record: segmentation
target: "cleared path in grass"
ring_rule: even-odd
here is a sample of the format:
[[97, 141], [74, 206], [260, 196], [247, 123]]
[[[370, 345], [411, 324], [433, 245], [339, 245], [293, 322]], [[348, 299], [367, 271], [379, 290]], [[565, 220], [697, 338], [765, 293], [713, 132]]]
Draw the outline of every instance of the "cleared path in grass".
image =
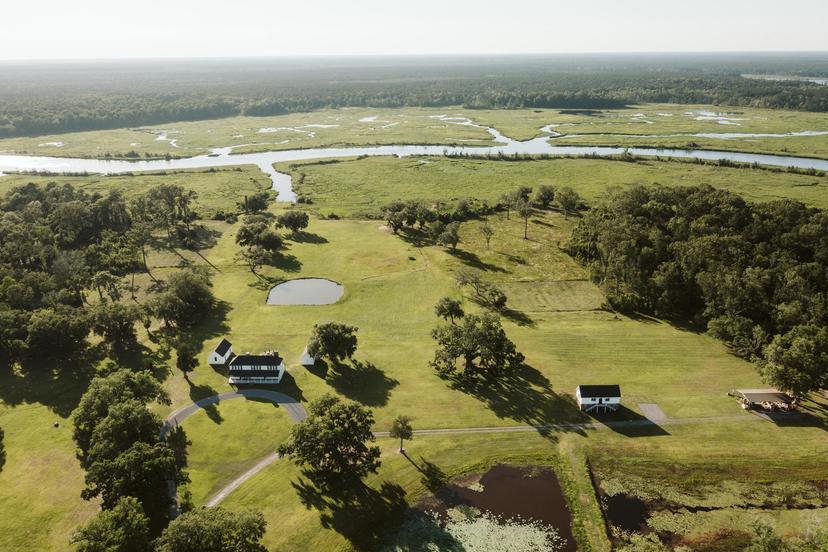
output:
[[[695, 417], [683, 418], [671, 418], [655, 421], [647, 419], [624, 421], [550, 424], [536, 426], [524, 425], [484, 427], [428, 429], [415, 430], [414, 435], [467, 434], [490, 433], [512, 433], [560, 430], [564, 431], [646, 427], [668, 425], [680, 425], [765, 420], [761, 416], [746, 414], [728, 416]], [[305, 420], [307, 414], [303, 406], [294, 399], [278, 392], [258, 389], [249, 389], [236, 392], [224, 393], [200, 400], [171, 414], [167, 419], [165, 428], [170, 429], [203, 407], [218, 403], [222, 400], [244, 397], [263, 398], [284, 405], [293, 422]], [[275, 452], [264, 457], [251, 468], [240, 475], [216, 493], [206, 502], [206, 506], [213, 507], [219, 504], [230, 494], [255, 475], [280, 458]], [[376, 437], [389, 437], [389, 431], [373, 432]]]
[[[161, 431], [162, 438], [166, 437], [172, 429], [200, 410], [224, 401], [240, 398], [251, 399], [263, 399], [283, 406], [293, 423], [304, 420], [307, 416], [305, 408], [294, 398], [276, 391], [252, 388], [222, 393], [201, 399], [175, 411], [166, 418]], [[208, 500], [207, 507], [217, 506], [229, 494], [254, 475], [278, 459], [279, 455], [274, 452], [263, 458], [254, 466], [235, 479]], [[177, 489], [174, 481], [170, 480], [168, 484], [168, 492], [174, 503], [171, 509], [171, 513], [174, 518], [179, 512]]]

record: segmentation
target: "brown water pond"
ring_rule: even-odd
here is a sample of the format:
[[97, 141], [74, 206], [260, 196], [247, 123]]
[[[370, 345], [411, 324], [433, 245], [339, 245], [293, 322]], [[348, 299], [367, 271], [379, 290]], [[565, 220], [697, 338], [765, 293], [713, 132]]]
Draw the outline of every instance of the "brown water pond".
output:
[[450, 509], [460, 505], [470, 506], [490, 513], [504, 519], [512, 518], [531, 519], [554, 527], [566, 542], [561, 551], [573, 552], [577, 550], [572, 530], [572, 515], [555, 472], [551, 468], [541, 467], [520, 467], [505, 465], [496, 465], [479, 477], [472, 476], [440, 487], [433, 495], [419, 502], [416, 507], [421, 510], [435, 513], [444, 518]]

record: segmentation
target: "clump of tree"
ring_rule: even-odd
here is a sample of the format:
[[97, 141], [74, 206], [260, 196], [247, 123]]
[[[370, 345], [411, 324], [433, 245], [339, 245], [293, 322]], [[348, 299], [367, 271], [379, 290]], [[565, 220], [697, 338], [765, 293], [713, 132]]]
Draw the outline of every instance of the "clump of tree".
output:
[[307, 348], [308, 354], [315, 359], [326, 357], [333, 362], [340, 362], [353, 356], [357, 348], [357, 327], [335, 322], [329, 322], [314, 325]]
[[278, 453], [292, 458], [299, 464], [309, 469], [314, 476], [324, 480], [343, 479], [359, 479], [370, 473], [376, 472], [380, 464], [380, 448], [374, 445], [375, 438], [372, 429], [374, 419], [371, 411], [354, 402], [342, 402], [338, 397], [328, 394], [315, 401], [310, 405], [307, 419], [292, 426], [290, 435], [286, 442], [279, 446]]
[[[458, 223], [454, 226], [459, 229], [459, 223], [491, 214], [492, 209], [487, 202], [469, 198], [461, 198], [452, 203], [438, 202], [430, 205], [421, 200], [395, 201], [388, 204], [381, 209], [381, 213], [390, 228], [395, 234], [405, 230], [412, 231], [418, 229], [425, 232], [430, 239], [436, 242], [446, 229], [454, 223]], [[450, 246], [450, 242], [443, 244]]]
[[555, 188], [551, 185], [540, 185], [535, 193], [533, 200], [534, 204], [543, 209], [548, 209], [555, 199]]
[[75, 545], [78, 552], [100, 552], [111, 551], [150, 552], [154, 550], [149, 521], [140, 502], [135, 497], [123, 497], [110, 509], [101, 511], [96, 517], [74, 532], [71, 538], [71, 543]]
[[261, 266], [270, 262], [273, 258], [284, 246], [284, 240], [276, 229], [273, 220], [263, 215], [254, 215], [246, 217], [236, 234], [236, 243], [243, 247], [237, 256], [248, 265], [252, 273], [258, 276], [257, 271]]
[[[106, 194], [91, 194], [67, 184], [50, 183], [45, 185], [29, 184], [13, 188], [0, 201], [0, 359], [10, 364], [18, 363], [25, 368], [40, 366], [56, 359], [80, 359], [87, 348], [90, 332], [97, 334], [116, 357], [136, 344], [135, 323], [147, 321], [149, 314], [161, 313], [170, 324], [193, 322], [190, 310], [199, 310], [203, 317], [202, 304], [197, 301], [192, 309], [186, 305], [199, 297], [183, 292], [175, 274], [165, 283], [159, 282], [149, 269], [148, 255], [160, 244], [178, 246], [196, 235], [195, 193], [176, 185], [159, 185], [128, 201], [117, 190]], [[149, 309], [123, 302], [125, 290], [135, 299], [135, 273], [146, 271], [159, 287], [176, 290], [169, 294], [165, 291], [149, 301]]]
[[456, 324], [450, 324], [438, 327], [432, 331], [432, 337], [437, 341], [437, 348], [432, 365], [443, 377], [452, 377], [456, 375], [465, 380], [479, 378], [490, 379], [520, 367], [524, 361], [524, 355], [517, 350], [513, 342], [509, 340], [498, 318], [492, 314], [476, 315], [470, 314], [465, 316]]
[[393, 421], [389, 434], [389, 436], [396, 439], [400, 439], [399, 453], [405, 453], [404, 445], [404, 441], [413, 439], [414, 435], [410, 417], [405, 415], [398, 415]]
[[276, 195], [276, 191], [271, 190], [267, 191], [263, 191], [244, 196], [243, 201], [239, 205], [242, 211], [247, 214], [263, 212], [267, 210], [271, 202]]
[[555, 194], [555, 200], [566, 218], [570, 215], [575, 213], [582, 209], [583, 205], [583, 202], [579, 194], [573, 189], [569, 187], [561, 187]]
[[291, 209], [279, 215], [276, 220], [278, 225], [289, 229], [294, 235], [308, 227], [309, 221], [309, 217], [307, 212], [294, 209]]
[[486, 243], [486, 248], [489, 249], [491, 240], [495, 233], [494, 228], [486, 221], [480, 224], [480, 231], [482, 236], [483, 236]]
[[261, 541], [265, 533], [266, 523], [262, 514], [253, 510], [230, 511], [220, 507], [200, 508], [184, 513], [171, 522], [157, 541], [156, 552], [264, 552], [266, 549]]
[[147, 373], [118, 370], [106, 376], [93, 379], [72, 415], [75, 439], [81, 464], [86, 470], [86, 486], [80, 495], [87, 500], [99, 497], [104, 510], [116, 510], [126, 496], [135, 498], [148, 518], [152, 530], [156, 535], [166, 523], [172, 500], [168, 494], [168, 481], [182, 483], [188, 480], [179, 458], [162, 437], [162, 421], [146, 407], [153, 400], [169, 405], [169, 398], [157, 380]]
[[455, 276], [455, 280], [458, 287], [471, 289], [474, 300], [483, 305], [496, 311], [502, 311], [506, 309], [508, 299], [505, 293], [496, 285], [482, 280], [478, 273], [468, 270], [460, 270]]
[[685, 187], [636, 187], [610, 194], [605, 204], [587, 213], [575, 229], [570, 245], [573, 255], [589, 267], [593, 277], [605, 291], [611, 304], [619, 310], [644, 312], [666, 317], [678, 317], [706, 327], [711, 334], [727, 342], [737, 353], [756, 362], [765, 381], [800, 398], [808, 392], [828, 385], [828, 280], [828, 213], [791, 200], [751, 204], [735, 194], [707, 186]]
[[194, 268], [172, 273], [166, 282], [162, 291], [154, 296], [150, 302], [150, 307], [153, 313], [169, 327], [185, 328], [193, 326], [205, 318], [211, 311], [215, 304], [215, 297], [211, 289], [212, 285], [206, 270]]
[[455, 320], [462, 318], [465, 314], [460, 301], [447, 297], [442, 297], [435, 306], [435, 314], [443, 319], [455, 324]]

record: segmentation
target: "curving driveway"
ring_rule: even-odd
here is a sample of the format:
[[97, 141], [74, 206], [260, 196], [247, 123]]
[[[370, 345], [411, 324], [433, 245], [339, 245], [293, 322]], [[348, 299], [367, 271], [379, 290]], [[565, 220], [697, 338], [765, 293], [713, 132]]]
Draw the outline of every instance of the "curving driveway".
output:
[[[282, 393], [270, 390], [253, 388], [227, 392], [205, 398], [194, 402], [173, 412], [165, 419], [161, 432], [161, 438], [166, 437], [169, 432], [199, 410], [224, 401], [240, 398], [248, 399], [253, 398], [266, 400], [284, 407], [292, 422], [298, 422], [303, 420], [308, 416], [305, 408], [295, 399]], [[257, 473], [278, 459], [279, 455], [274, 452], [266, 456], [258, 462], [252, 468], [241, 474], [209, 499], [206, 505], [210, 507], [216, 506], [234, 490]], [[177, 489], [174, 481], [168, 481], [168, 491], [175, 504], [171, 508], [172, 518], [179, 513], [177, 498]]]

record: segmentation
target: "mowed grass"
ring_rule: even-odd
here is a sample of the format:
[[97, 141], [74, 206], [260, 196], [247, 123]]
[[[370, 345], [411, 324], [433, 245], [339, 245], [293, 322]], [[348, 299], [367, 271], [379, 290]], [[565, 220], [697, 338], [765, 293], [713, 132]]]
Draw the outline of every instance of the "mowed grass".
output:
[[64, 550], [69, 548], [68, 539], [72, 531], [95, 513], [98, 507], [96, 502], [85, 502], [80, 497], [84, 475], [76, 458], [69, 413], [86, 384], [85, 377], [75, 381], [70, 377], [55, 380], [45, 378], [34, 381], [4, 374], [0, 378], [0, 426], [4, 431], [5, 462], [0, 465], [0, 549], [5, 551]]
[[636, 184], [684, 185], [706, 184], [731, 191], [753, 201], [769, 201], [787, 198], [799, 200], [808, 205], [824, 208], [828, 207], [828, 177], [808, 176], [789, 173], [779, 173], [758, 169], [728, 168], [690, 163], [649, 160], [634, 162], [594, 159], [552, 159], [521, 162], [436, 158], [401, 158], [376, 157], [341, 161], [333, 164], [306, 163], [276, 164], [277, 169], [291, 172], [297, 192], [312, 199], [311, 209], [322, 214], [336, 213], [341, 216], [378, 215], [383, 206], [396, 199], [448, 200], [469, 197], [495, 202], [502, 194], [522, 185], [536, 188], [540, 184], [572, 187], [591, 204], [595, 204], [608, 189]]
[[193, 503], [198, 506], [239, 475], [252, 467], [260, 459], [273, 451], [287, 437], [291, 422], [283, 407], [266, 401], [239, 399], [233, 399], [198, 411], [185, 421], [182, 425], [190, 441], [187, 451], [187, 471], [192, 482], [185, 486], [192, 494]]

